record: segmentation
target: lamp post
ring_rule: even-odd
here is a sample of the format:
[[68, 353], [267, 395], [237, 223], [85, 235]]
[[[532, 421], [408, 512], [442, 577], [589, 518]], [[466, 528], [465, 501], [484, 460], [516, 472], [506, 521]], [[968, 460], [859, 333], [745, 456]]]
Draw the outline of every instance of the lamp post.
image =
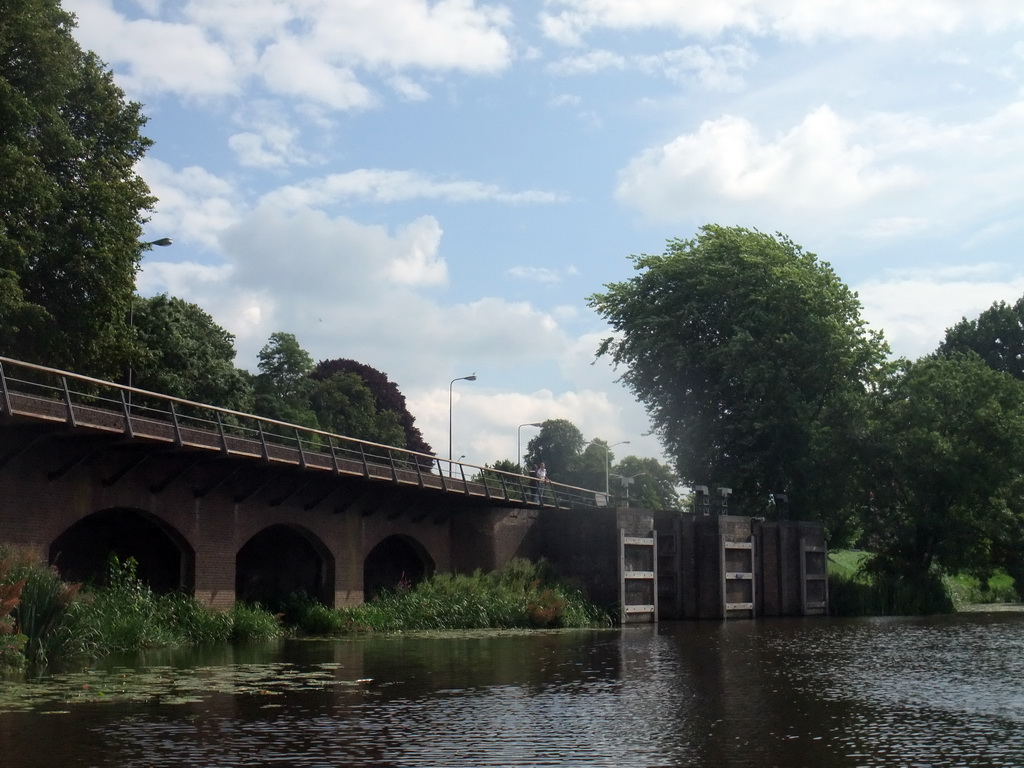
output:
[[544, 423], [538, 422], [533, 422], [529, 423], [520, 424], [517, 429], [517, 464], [522, 461], [521, 446], [521, 430], [523, 426], [542, 427]]
[[477, 378], [475, 373], [468, 376], [458, 377], [452, 380], [451, 380], [449, 388], [449, 473], [451, 477], [452, 469], [451, 465], [452, 459], [452, 402], [453, 386], [456, 381], [464, 380], [469, 381], [475, 381]]
[[606, 496], [610, 496], [610, 449], [616, 446], [630, 443], [630, 441], [626, 440], [609, 445], [605, 445], [596, 441], [591, 441], [591, 444], [598, 444], [604, 448], [605, 454]]
[[[172, 245], [173, 243], [172, 239], [164, 237], [153, 241], [140, 242], [139, 245], [144, 249], [154, 246], [165, 247]], [[130, 309], [129, 318], [131, 335], [134, 336], [134, 292], [130, 305]], [[133, 357], [130, 350], [129, 368], [128, 375], [128, 387], [131, 388], [133, 383]], [[131, 405], [131, 394], [130, 390], [128, 394], [129, 402], [129, 408]], [[132, 344], [134, 344], [134, 338], [132, 338]]]

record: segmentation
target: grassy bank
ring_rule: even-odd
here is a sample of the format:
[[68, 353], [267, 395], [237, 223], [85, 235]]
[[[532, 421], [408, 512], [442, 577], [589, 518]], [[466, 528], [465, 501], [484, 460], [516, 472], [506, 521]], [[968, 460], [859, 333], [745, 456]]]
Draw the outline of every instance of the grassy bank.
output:
[[871, 553], [855, 550], [830, 551], [828, 571], [830, 613], [837, 616], [888, 615], [920, 615], [955, 612], [971, 605], [1005, 603], [1016, 603], [1020, 600], [1010, 578], [1004, 574], [996, 574], [985, 586], [973, 577], [931, 574], [915, 579], [893, 575], [872, 573], [865, 567], [871, 559]]
[[609, 626], [611, 622], [609, 615], [588, 602], [582, 592], [556, 580], [546, 564], [517, 559], [498, 571], [489, 573], [477, 572], [467, 575], [440, 574], [415, 586], [401, 587], [370, 602], [346, 609], [332, 610], [310, 600], [296, 597], [284, 610], [287, 623], [308, 634], [333, 634], [368, 631], [394, 632], [429, 629], [550, 628]]
[[137, 578], [135, 562], [111, 558], [104, 586], [87, 588], [64, 582], [53, 569], [17, 551], [0, 547], [0, 668], [10, 671], [33, 670], [84, 663], [108, 652], [269, 639], [293, 632], [328, 635], [373, 631], [392, 632], [428, 629], [521, 628], [609, 626], [610, 617], [587, 602], [581, 591], [555, 581], [546, 565], [517, 559], [500, 572], [436, 576], [416, 586], [404, 586], [369, 603], [342, 610], [332, 609], [305, 597], [293, 596], [278, 614], [261, 607], [239, 603], [227, 611], [211, 610], [185, 594], [158, 595]]

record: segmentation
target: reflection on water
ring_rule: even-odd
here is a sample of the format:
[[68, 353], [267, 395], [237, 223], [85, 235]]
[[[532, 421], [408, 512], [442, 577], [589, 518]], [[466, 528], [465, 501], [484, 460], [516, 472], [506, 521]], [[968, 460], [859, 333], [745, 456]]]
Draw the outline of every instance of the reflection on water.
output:
[[1024, 614], [972, 614], [928, 619], [786, 620], [670, 623], [626, 630], [385, 636], [329, 641], [297, 641], [204, 654], [166, 653], [124, 664], [112, 659], [102, 668], [29, 685], [4, 684], [0, 704], [0, 763], [7, 768], [34, 766], [113, 766], [159, 768], [166, 766], [762, 766], [830, 768], [834, 766], [1024, 766]]

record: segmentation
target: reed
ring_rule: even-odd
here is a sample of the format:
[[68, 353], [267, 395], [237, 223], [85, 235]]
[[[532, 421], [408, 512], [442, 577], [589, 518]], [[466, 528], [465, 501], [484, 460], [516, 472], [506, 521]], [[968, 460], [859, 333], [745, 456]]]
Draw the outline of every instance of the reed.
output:
[[304, 598], [294, 597], [286, 611], [286, 620], [307, 634], [339, 634], [363, 631], [392, 632], [420, 630], [496, 629], [609, 626], [611, 622], [608, 614], [588, 602], [581, 591], [556, 580], [546, 562], [534, 563], [521, 559], [512, 561], [504, 568], [492, 573], [475, 572], [471, 574], [439, 574], [414, 586], [405, 584], [363, 605], [333, 611]]

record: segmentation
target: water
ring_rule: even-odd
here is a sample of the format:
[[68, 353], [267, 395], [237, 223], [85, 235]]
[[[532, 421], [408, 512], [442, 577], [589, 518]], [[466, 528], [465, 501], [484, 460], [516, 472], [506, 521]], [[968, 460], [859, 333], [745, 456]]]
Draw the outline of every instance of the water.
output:
[[330, 641], [291, 641], [258, 648], [219, 649], [211, 654], [155, 654], [127, 666], [112, 659], [102, 668], [29, 685], [3, 684], [0, 700], [0, 766], [159, 768], [175, 766], [675, 766], [842, 767], [1024, 766], [1024, 613], [991, 613], [920, 619], [808, 619], [671, 623], [623, 630], [386, 636]]

